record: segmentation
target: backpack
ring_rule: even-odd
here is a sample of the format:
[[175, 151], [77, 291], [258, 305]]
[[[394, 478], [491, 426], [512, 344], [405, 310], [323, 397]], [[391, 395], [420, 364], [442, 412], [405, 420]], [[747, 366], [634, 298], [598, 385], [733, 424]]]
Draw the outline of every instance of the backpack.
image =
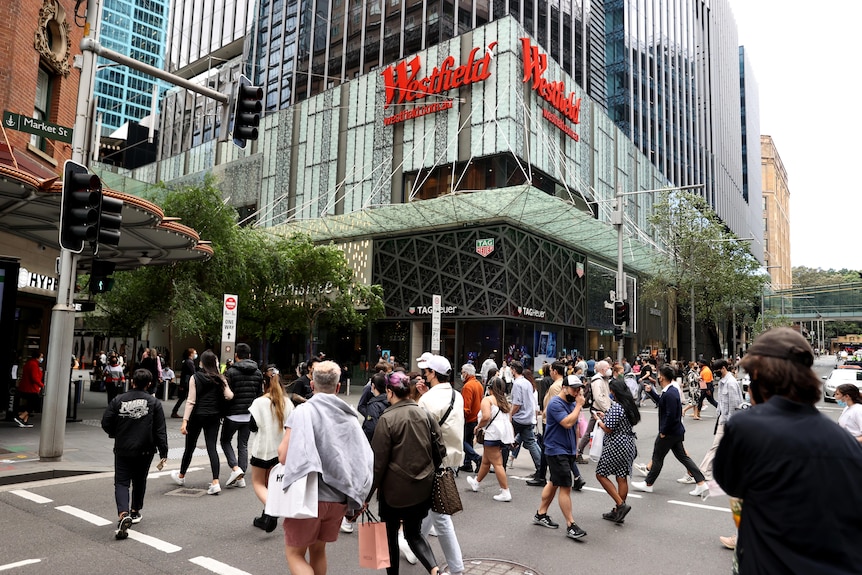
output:
[[591, 386], [591, 380], [588, 379], [584, 384], [583, 392], [585, 400], [583, 408], [584, 409], [592, 410], [593, 406], [593, 396]]

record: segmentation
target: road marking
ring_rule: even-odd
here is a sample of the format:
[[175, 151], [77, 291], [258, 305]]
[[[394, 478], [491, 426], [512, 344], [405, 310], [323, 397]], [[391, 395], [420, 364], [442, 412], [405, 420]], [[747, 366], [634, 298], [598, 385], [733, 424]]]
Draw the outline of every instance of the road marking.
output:
[[[148, 479], [154, 479], [166, 476], [169, 476], [172, 472], [172, 470], [166, 470], [164, 471], [159, 471], [148, 474]], [[199, 467], [190, 467], [187, 471], [187, 473], [204, 469]]]
[[148, 535], [143, 534], [129, 529], [128, 534], [129, 538], [150, 546], [166, 553], [173, 553], [181, 550], [183, 548]]
[[669, 500], [668, 503], [680, 505], [702, 509], [725, 512], [730, 513], [731, 509], [728, 507], [719, 507], [688, 502], [673, 500]]
[[250, 575], [249, 573], [233, 567], [208, 557], [199, 556], [194, 558], [189, 559], [189, 561], [206, 569], [220, 575]]
[[17, 489], [9, 492], [18, 496], [36, 503], [43, 504], [52, 502], [52, 500], [37, 494], [24, 490]]
[[24, 560], [17, 562], [4, 565], [0, 565], [0, 571], [3, 571], [25, 566], [41, 562], [41, 559], [27, 559], [29, 560]]
[[98, 516], [72, 506], [65, 505], [56, 507], [56, 509], [81, 519], [98, 526], [103, 526], [112, 525], [113, 522]]
[[[598, 488], [585, 486], [581, 489], [600, 493], [604, 494], [607, 492], [602, 488]], [[627, 497], [630, 498], [635, 498], [639, 499], [644, 496], [636, 494], [630, 492]]]

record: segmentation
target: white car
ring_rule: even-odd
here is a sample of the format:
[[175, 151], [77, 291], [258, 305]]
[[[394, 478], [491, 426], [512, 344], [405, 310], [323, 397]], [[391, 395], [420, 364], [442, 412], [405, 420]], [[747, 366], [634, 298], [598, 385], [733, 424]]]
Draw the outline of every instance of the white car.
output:
[[854, 384], [862, 393], [862, 370], [857, 366], [847, 366], [847, 368], [834, 369], [828, 377], [823, 377], [824, 383], [823, 388], [825, 402], [835, 402], [834, 396], [836, 388], [843, 384]]

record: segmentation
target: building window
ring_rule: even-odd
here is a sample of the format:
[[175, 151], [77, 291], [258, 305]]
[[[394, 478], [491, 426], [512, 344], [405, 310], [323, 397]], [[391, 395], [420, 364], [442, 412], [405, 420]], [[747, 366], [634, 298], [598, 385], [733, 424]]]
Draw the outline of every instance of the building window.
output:
[[[51, 85], [51, 78], [47, 71], [40, 67], [38, 71], [33, 117], [39, 120], [48, 121], [49, 117], [49, 108]], [[46, 151], [46, 139], [40, 136], [35, 135], [31, 135], [30, 144], [39, 150]]]

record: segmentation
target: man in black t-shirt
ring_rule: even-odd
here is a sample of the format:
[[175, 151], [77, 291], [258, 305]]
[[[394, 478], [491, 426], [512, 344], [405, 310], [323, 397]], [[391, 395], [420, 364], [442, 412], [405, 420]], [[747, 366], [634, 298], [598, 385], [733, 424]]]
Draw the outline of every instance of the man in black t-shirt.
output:
[[[303, 403], [312, 397], [313, 393], [311, 382], [311, 376], [315, 363], [319, 362], [318, 357], [312, 357], [307, 362], [300, 364], [299, 370], [301, 373], [300, 377], [294, 382], [292, 389], [292, 394], [291, 398], [294, 403]], [[305, 366], [304, 372], [302, 366]]]

